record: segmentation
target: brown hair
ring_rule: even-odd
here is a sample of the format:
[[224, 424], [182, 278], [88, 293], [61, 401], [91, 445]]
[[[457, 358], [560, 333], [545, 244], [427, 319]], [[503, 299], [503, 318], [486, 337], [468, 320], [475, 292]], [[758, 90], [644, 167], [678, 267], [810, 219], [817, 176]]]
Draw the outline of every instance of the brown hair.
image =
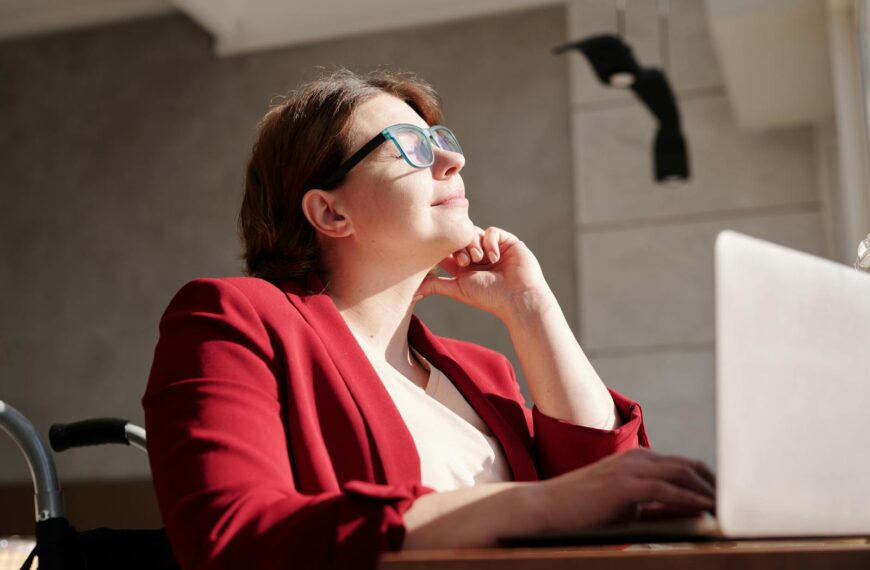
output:
[[347, 139], [354, 109], [379, 93], [390, 94], [406, 102], [430, 125], [441, 122], [441, 105], [437, 94], [430, 85], [408, 73], [381, 71], [362, 76], [341, 68], [304, 84], [272, 106], [261, 121], [247, 169], [243, 200], [238, 220], [246, 274], [277, 282], [300, 277], [318, 268], [321, 256], [314, 229], [305, 217], [301, 205], [303, 195], [310, 189], [315, 188], [355, 149], [349, 149]]

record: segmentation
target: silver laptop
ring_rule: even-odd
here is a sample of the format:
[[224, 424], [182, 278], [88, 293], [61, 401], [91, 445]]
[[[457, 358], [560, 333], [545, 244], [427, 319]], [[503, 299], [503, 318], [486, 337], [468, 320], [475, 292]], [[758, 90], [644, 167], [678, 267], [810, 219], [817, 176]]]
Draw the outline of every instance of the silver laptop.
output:
[[753, 538], [870, 535], [870, 274], [818, 257], [731, 231], [722, 231], [715, 244], [717, 464], [716, 520], [710, 517], [609, 526], [555, 535], [505, 538], [504, 545], [541, 545], [619, 542], [647, 542], [712, 538]]

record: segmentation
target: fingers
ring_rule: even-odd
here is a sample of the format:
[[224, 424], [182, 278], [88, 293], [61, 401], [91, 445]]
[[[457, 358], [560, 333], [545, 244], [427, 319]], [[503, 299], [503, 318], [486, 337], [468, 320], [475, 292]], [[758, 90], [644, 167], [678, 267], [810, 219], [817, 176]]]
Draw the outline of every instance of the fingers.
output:
[[711, 510], [716, 506], [713, 499], [666, 480], [658, 479], [647, 479], [641, 478], [635, 480], [632, 491], [634, 495], [633, 500], [639, 502], [657, 502], [667, 506], [672, 509], [684, 509], [692, 511], [705, 510]]
[[456, 276], [461, 266], [460, 262], [457, 258], [456, 254], [452, 254], [441, 261], [438, 265], [445, 271], [452, 276]]
[[475, 263], [480, 263], [484, 258], [484, 252], [482, 244], [482, 238], [484, 231], [475, 225], [475, 235], [471, 242], [465, 248], [471, 260]]
[[484, 233], [481, 240], [482, 246], [490, 263], [496, 263], [500, 257], [499, 245], [500, 229], [493, 227], [489, 227]]
[[453, 258], [455, 259], [459, 266], [463, 267], [467, 266], [471, 263], [471, 259], [468, 253], [464, 249], [453, 253]]
[[630, 461], [641, 461], [641, 466], [637, 473], [641, 476], [661, 477], [669, 475], [671, 481], [677, 481], [680, 477], [685, 482], [691, 481], [693, 488], [700, 490], [711, 497], [715, 495], [716, 477], [704, 462], [680, 456], [659, 454], [647, 448], [638, 448], [622, 454]]
[[638, 449], [624, 454], [622, 459], [616, 459], [623, 464], [618, 467], [629, 479], [628, 488], [632, 501], [656, 501], [673, 508], [705, 509], [712, 510], [715, 505], [715, 477], [702, 462], [681, 457], [661, 455], [646, 449]]
[[462, 292], [457, 281], [453, 278], [445, 277], [427, 276], [419, 288], [415, 300], [432, 295], [442, 295], [457, 300], [461, 300]]
[[457, 251], [453, 255], [459, 266], [466, 267], [473, 263], [482, 265], [498, 263], [505, 247], [518, 240], [515, 236], [499, 228], [491, 226], [485, 230], [475, 225], [476, 232], [474, 237], [466, 247]]
[[697, 514], [697, 509], [690, 509], [678, 508], [658, 502], [651, 502], [638, 505], [636, 520], [643, 521], [650, 521], [668, 519], [689, 517]]
[[[481, 243], [481, 237], [484, 233], [482, 229], [475, 225], [475, 234], [471, 241], [464, 247], [454, 252], [450, 255], [455, 261], [459, 267], [468, 267], [472, 262], [476, 263], [483, 259], [484, 255]], [[455, 275], [455, 272], [450, 273]]]
[[668, 461], [653, 461], [647, 471], [639, 474], [640, 477], [653, 479], [664, 480], [684, 488], [711, 499], [715, 497], [715, 490], [712, 484], [698, 473], [692, 465], [682, 462]]
[[690, 465], [700, 477], [702, 477], [711, 487], [715, 489], [716, 483], [716, 479], [715, 475], [704, 462], [678, 456], [653, 454], [650, 458], [654, 461], [675, 461], [684, 463]]

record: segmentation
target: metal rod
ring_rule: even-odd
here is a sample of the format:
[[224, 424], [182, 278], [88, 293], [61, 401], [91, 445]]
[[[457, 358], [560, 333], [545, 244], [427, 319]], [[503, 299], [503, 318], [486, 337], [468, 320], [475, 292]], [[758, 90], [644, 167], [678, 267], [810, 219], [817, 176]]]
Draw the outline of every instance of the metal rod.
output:
[[858, 0], [857, 5], [857, 34], [858, 48], [860, 60], [860, 71], [863, 100], [864, 128], [865, 140], [870, 149], [870, 35], [870, 19], [870, 0]]
[[660, 59], [662, 67], [666, 72], [669, 71], [670, 64], [669, 31], [669, 0], [657, 0], [658, 30], [660, 54]]
[[621, 38], [625, 38], [626, 26], [625, 18], [626, 6], [626, 0], [615, 0], [616, 14], [616, 21], [617, 35]]
[[128, 423], [125, 427], [125, 431], [129, 444], [147, 453], [146, 433], [143, 427]]
[[22, 451], [28, 464], [35, 490], [35, 498], [36, 520], [41, 521], [51, 518], [64, 517], [63, 495], [60, 488], [56, 471], [50, 450], [33, 425], [26, 417], [13, 407], [0, 400], [0, 428], [7, 432]]

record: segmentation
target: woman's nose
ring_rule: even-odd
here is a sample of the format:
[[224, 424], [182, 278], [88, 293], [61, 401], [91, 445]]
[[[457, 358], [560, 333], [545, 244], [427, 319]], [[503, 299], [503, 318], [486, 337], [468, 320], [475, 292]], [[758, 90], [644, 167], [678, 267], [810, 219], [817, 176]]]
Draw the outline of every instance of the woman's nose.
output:
[[447, 178], [458, 173], [463, 167], [465, 163], [465, 159], [463, 154], [436, 148], [435, 151], [435, 161], [431, 167], [435, 178]]

